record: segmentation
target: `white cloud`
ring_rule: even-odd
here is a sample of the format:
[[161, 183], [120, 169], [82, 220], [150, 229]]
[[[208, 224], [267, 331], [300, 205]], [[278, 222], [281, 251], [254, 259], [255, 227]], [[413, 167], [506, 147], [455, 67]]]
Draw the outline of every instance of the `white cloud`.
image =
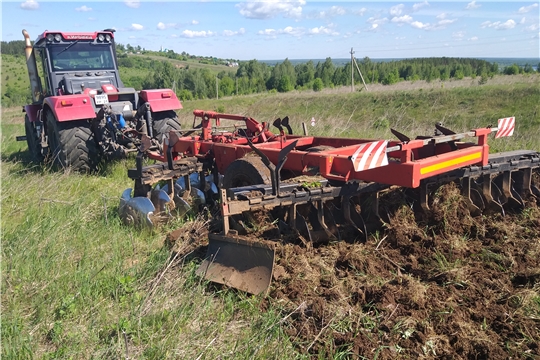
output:
[[82, 6], [75, 9], [75, 10], [79, 12], [87, 12], [92, 11], [92, 8], [88, 7], [85, 5]]
[[124, 0], [124, 4], [129, 7], [132, 8], [139, 8], [140, 6], [140, 1], [138, 0]]
[[411, 23], [411, 26], [415, 28], [421, 29], [425, 29], [431, 25], [428, 23], [424, 23], [417, 21], [415, 21]]
[[525, 24], [526, 20], [526, 19], [527, 18], [523, 17], [520, 22], [520, 24]]
[[179, 28], [180, 26], [179, 24], [175, 23], [168, 23], [166, 24], [162, 22], [159, 22], [156, 26], [157, 29], [160, 30], [164, 30], [173, 28]]
[[337, 16], [341, 16], [346, 14], [346, 10], [343, 7], [339, 6], [333, 6], [328, 10], [319, 12], [318, 16], [316, 17], [321, 18], [329, 18]]
[[378, 26], [384, 24], [388, 22], [388, 18], [379, 18], [371, 17], [366, 21], [372, 25], [375, 24]]
[[[457, 19], [447, 19], [446, 16], [448, 16], [444, 13], [436, 17], [440, 20], [435, 23], [423, 23], [419, 21], [415, 21], [410, 23], [412, 27], [419, 29], [428, 30], [436, 30], [445, 29], [447, 25], [449, 25], [457, 21]], [[452, 35], [458, 34], [461, 32], [457, 32]]]
[[535, 31], [539, 29], [540, 27], [540, 25], [538, 24], [533, 24], [525, 28], [525, 30], [530, 31]]
[[198, 25], [199, 23], [200, 22], [196, 20], [192, 20], [191, 23], [193, 25]]
[[476, 36], [474, 36], [468, 39], [470, 41], [477, 41], [478, 39], [478, 37]]
[[133, 25], [132, 23], [130, 29], [133, 30], [139, 31], [144, 29], [144, 26], [140, 24], [133, 23]]
[[289, 26], [282, 29], [268, 29], [262, 30], [258, 32], [258, 35], [263, 35], [269, 37], [274, 38], [278, 35], [290, 35], [296, 37], [300, 37], [304, 35], [306, 33], [304, 28], [300, 27], [293, 27]]
[[308, 30], [308, 33], [314, 35], [320, 35], [318, 34], [326, 35], [339, 36], [339, 32], [338, 32], [334, 30], [332, 25], [327, 27], [323, 26], [318, 27], [314, 28]]
[[464, 37], [466, 33], [465, 31], [459, 31], [452, 33], [452, 37], [457, 40], [462, 40]]
[[403, 15], [403, 16], [391, 18], [391, 22], [393, 22], [401, 25], [405, 23], [410, 23], [414, 20], [413, 19], [411, 16], [407, 15]]
[[515, 27], [516, 26], [516, 22], [514, 20], [510, 19], [505, 22], [495, 27], [498, 30], [502, 30], [511, 29]]
[[39, 3], [36, 1], [32, 0], [28, 0], [20, 4], [20, 7], [25, 10], [37, 10], [39, 7]]
[[479, 8], [481, 5], [476, 4], [476, 0], [473, 0], [473, 1], [467, 4], [466, 9], [469, 10]]
[[363, 16], [364, 14], [367, 10], [366, 8], [362, 8], [360, 9], [355, 10], [354, 9], [353, 14], [360, 16]]
[[194, 38], [209, 37], [217, 35], [214, 32], [210, 31], [198, 31], [184, 30], [181, 34], [182, 37], [189, 38]]
[[419, 10], [424, 7], [429, 6], [430, 6], [428, 2], [429, 1], [425, 1], [421, 3], [415, 3], [412, 8], [413, 8], [413, 12], [414, 10], [415, 12]]
[[458, 20], [456, 19], [445, 19], [438, 21], [436, 24], [436, 28], [442, 28], [448, 25], [453, 23]]
[[530, 11], [538, 7], [538, 3], [535, 3], [529, 6], [524, 6], [520, 8], [519, 9], [518, 11], [520, 14], [529, 12]]
[[235, 5], [240, 9], [240, 14], [247, 18], [258, 19], [266, 19], [273, 18], [281, 14], [285, 17], [297, 18], [302, 15], [302, 7], [306, 4], [306, 0], [273, 0], [265, 1], [249, 0], [246, 2]]
[[262, 30], [258, 31], [258, 35], [265, 35], [271, 37], [275, 37], [277, 34], [278, 33], [277, 30], [273, 29], [264, 29], [266, 30]]
[[499, 22], [501, 21], [494, 22], [486, 21], [481, 24], [482, 29], [483, 28], [487, 28], [485, 27], [493, 28], [497, 30], [506, 30], [514, 28], [516, 26], [516, 22], [512, 19], [510, 19], [503, 23]]
[[393, 16], [398, 16], [402, 13], [405, 6], [404, 4], [400, 4], [398, 5], [392, 6], [390, 9], [390, 14]]
[[240, 28], [238, 31], [226, 30], [223, 31], [223, 35], [228, 37], [237, 35], [241, 35], [245, 34], [245, 30], [244, 28]]

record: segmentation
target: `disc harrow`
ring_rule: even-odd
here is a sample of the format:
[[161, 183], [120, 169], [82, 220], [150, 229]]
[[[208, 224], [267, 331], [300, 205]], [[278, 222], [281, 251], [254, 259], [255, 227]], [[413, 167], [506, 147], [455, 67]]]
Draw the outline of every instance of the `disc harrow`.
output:
[[[330, 138], [293, 135], [288, 118], [273, 121], [280, 134], [270, 133], [267, 122], [261, 124], [248, 117], [195, 110], [195, 118], [202, 122], [185, 133], [171, 132], [160, 153], [141, 148], [137, 160], [137, 168], [129, 171], [130, 178], [135, 179], [135, 188], [124, 191], [119, 212], [125, 222], [152, 225], [161, 217], [182, 216], [193, 202], [218, 207], [222, 226], [220, 233], [210, 233], [207, 256], [197, 271], [203, 278], [255, 294], [265, 293], [271, 284], [276, 245], [289, 242], [308, 247], [315, 247], [337, 241], [365, 241], [372, 232], [389, 220], [379, 201], [397, 189], [406, 191], [414, 207], [430, 212], [430, 196], [441, 186], [452, 182], [458, 184], [471, 214], [475, 216], [492, 212], [502, 213], [523, 209], [529, 201], [538, 202], [540, 195], [539, 184], [540, 152], [523, 150], [489, 154], [488, 136], [495, 132], [497, 137], [513, 135], [515, 118], [500, 119], [497, 127], [481, 128], [458, 134], [437, 123], [434, 135], [412, 138], [392, 129], [398, 141]], [[242, 121], [233, 125], [232, 130], [219, 127], [221, 120]], [[142, 167], [143, 156], [162, 161], [158, 164]]]

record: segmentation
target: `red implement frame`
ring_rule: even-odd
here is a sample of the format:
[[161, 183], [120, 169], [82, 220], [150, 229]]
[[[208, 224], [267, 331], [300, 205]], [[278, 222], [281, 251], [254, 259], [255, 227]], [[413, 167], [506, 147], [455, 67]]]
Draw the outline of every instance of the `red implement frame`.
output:
[[[279, 134], [274, 134], [268, 130], [268, 123], [260, 123], [250, 117], [195, 110], [194, 115], [202, 120], [199, 126], [183, 131], [190, 133], [200, 131], [200, 135], [182, 136], [172, 132], [164, 145], [163, 153], [149, 152], [148, 156], [153, 159], [165, 162], [169, 151], [174, 160], [186, 156], [195, 156], [202, 160], [214, 159], [219, 172], [223, 174], [226, 168], [235, 160], [252, 151], [248, 143], [250, 141], [268, 157], [275, 165], [278, 161], [279, 153], [285, 147], [297, 140], [297, 145], [287, 156], [287, 160], [283, 168], [293, 173], [310, 175], [319, 174], [327, 179], [346, 182], [352, 180], [356, 180], [415, 188], [419, 186], [421, 180], [469, 165], [487, 165], [489, 149], [487, 142], [487, 136], [498, 128], [479, 128], [466, 133], [436, 136], [407, 141], [389, 141], [385, 153], [388, 159], [388, 165], [361, 171], [355, 171], [354, 157], [358, 149], [375, 140], [286, 135], [282, 129]], [[235, 124], [227, 130], [221, 127], [221, 120], [241, 121], [241, 124]], [[334, 147], [315, 152], [308, 150], [316, 146], [329, 146]], [[478, 142], [457, 142], [466, 137], [476, 137]], [[214, 118], [216, 126], [211, 125]]]

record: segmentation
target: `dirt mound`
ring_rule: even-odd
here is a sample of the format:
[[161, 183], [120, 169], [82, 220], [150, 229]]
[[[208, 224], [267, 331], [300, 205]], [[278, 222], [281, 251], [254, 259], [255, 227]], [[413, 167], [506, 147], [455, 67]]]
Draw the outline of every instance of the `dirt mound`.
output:
[[[342, 241], [312, 248], [292, 243], [277, 245], [274, 279], [268, 295], [261, 304], [262, 309], [272, 306], [283, 309], [285, 330], [301, 352], [320, 358], [433, 358], [464, 359], [533, 358], [540, 353], [540, 211], [537, 202], [528, 202], [526, 209], [519, 213], [471, 217], [457, 187], [451, 183], [438, 189], [430, 202], [431, 211], [427, 214], [415, 209], [405, 191], [388, 192], [380, 200], [386, 221], [380, 231], [370, 235], [366, 242]], [[199, 241], [188, 241], [189, 252], [202, 245]]]
[[522, 214], [471, 218], [457, 188], [446, 185], [436, 195], [429, 216], [416, 214], [406, 203], [394, 209], [385, 231], [363, 243], [339, 243], [309, 250], [293, 244], [279, 247], [274, 282], [267, 301], [292, 312], [288, 322], [287, 333], [298, 342], [299, 349], [314, 355], [332, 357], [337, 353], [373, 358], [419, 357], [462, 358], [531, 358], [539, 354], [540, 330], [540, 244], [540, 209], [534, 204]]

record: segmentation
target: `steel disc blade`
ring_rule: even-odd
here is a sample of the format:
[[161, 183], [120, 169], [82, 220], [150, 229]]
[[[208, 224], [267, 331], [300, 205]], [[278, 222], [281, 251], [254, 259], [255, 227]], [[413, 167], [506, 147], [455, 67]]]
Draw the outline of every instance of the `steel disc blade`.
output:
[[204, 193], [204, 192], [197, 188], [193, 187], [192, 187], [191, 191], [191, 195], [193, 200], [193, 204], [198, 206], [202, 205], [206, 203], [206, 197]]
[[124, 224], [134, 226], [142, 226], [152, 228], [153, 226], [152, 217], [155, 211], [155, 207], [149, 199], [145, 197], [139, 197], [131, 198], [131, 189], [126, 189], [122, 195], [119, 208], [119, 216]]
[[169, 196], [165, 191], [161, 190], [152, 190], [150, 195], [150, 199], [158, 213], [168, 213], [168, 209], [167, 204], [171, 203], [171, 200]]
[[181, 189], [185, 190], [186, 188], [185, 180], [184, 177], [181, 177], [177, 179], [176, 184], [176, 185], [180, 186]]

